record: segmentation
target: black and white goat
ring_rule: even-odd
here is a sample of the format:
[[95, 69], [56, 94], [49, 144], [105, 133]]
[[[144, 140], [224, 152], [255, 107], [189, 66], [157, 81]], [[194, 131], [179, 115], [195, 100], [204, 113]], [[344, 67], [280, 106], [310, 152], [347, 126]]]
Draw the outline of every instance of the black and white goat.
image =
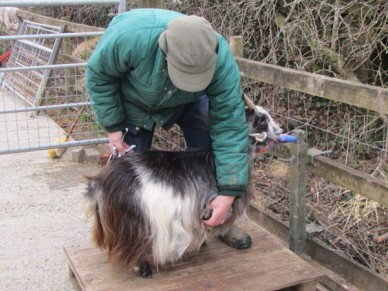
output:
[[[236, 218], [244, 213], [253, 194], [253, 187], [249, 184], [244, 190], [242, 197], [235, 200], [228, 220], [222, 225], [212, 228], [207, 228], [203, 221], [205, 205], [217, 196], [217, 185], [214, 161], [212, 151], [184, 152], [147, 151], [141, 154], [128, 154], [120, 158], [115, 159], [101, 170], [96, 176], [90, 178], [89, 187], [86, 195], [89, 202], [89, 216], [94, 217], [93, 234], [93, 241], [101, 249], [107, 251], [109, 260], [112, 265], [123, 264], [127, 267], [140, 267], [139, 272], [142, 277], [152, 277], [152, 268], [175, 262], [185, 254], [198, 250], [207, 238], [214, 237], [226, 233]], [[281, 130], [265, 109], [258, 107], [254, 110], [250, 109], [246, 113], [250, 134], [250, 160], [254, 156], [256, 144], [264, 141], [268, 137], [281, 133]]]

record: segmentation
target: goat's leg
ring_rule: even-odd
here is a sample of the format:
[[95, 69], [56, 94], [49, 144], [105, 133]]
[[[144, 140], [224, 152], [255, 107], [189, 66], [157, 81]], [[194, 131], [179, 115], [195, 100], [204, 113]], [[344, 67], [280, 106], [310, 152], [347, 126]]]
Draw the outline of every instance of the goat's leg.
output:
[[141, 277], [145, 278], [152, 279], [152, 270], [150, 264], [146, 261], [141, 261], [143, 262], [139, 262], [138, 268], [139, 268], [138, 272]]

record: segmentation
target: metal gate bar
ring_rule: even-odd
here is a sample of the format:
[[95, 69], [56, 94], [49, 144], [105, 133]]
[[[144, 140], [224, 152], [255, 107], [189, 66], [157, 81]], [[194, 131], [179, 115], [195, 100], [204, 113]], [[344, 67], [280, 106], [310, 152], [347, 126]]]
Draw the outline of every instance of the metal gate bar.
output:
[[68, 6], [91, 5], [111, 5], [118, 4], [118, 13], [122, 13], [126, 11], [126, 0], [82, 0], [78, 1], [70, 0], [59, 0], [55, 1], [49, 0], [38, 0], [22, 1], [0, 1], [0, 7], [21, 7], [26, 6], [30, 7], [43, 6]]
[[64, 38], [83, 37], [87, 37], [100, 36], [104, 33], [101, 31], [97, 32], [93, 32], [73, 33], [53, 33], [49, 35], [24, 35], [4, 36], [0, 36], [0, 41], [8, 40], [29, 39], [53, 38]]

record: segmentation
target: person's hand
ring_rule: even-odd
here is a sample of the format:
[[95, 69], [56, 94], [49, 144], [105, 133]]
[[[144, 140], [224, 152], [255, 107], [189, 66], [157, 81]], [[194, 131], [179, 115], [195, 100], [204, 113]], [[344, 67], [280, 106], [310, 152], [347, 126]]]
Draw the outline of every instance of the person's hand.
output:
[[213, 210], [211, 218], [207, 220], [203, 220], [205, 221], [203, 222], [209, 226], [213, 227], [224, 223], [227, 217], [229, 210], [233, 203], [236, 197], [232, 196], [227, 196], [219, 195], [206, 206], [206, 208], [211, 209]]
[[123, 136], [123, 133], [120, 131], [116, 131], [118, 132], [108, 132], [109, 145], [113, 152], [114, 146], [117, 150], [117, 151], [120, 155], [124, 155], [125, 153], [125, 149], [127, 149], [130, 147], [122, 140]]

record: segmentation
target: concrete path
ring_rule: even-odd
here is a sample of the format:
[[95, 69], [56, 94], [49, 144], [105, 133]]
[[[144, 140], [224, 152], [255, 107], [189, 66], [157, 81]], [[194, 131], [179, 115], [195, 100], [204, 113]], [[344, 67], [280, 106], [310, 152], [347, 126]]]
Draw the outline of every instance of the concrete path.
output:
[[71, 151], [66, 152], [61, 159], [52, 160], [47, 157], [47, 151], [39, 151], [19, 154], [0, 155], [0, 239], [1, 243], [0, 252], [0, 290], [75, 290], [68, 279], [68, 269], [63, 250], [64, 246], [83, 244], [90, 242], [90, 223], [84, 223], [83, 195], [86, 185], [82, 175], [96, 173], [99, 168], [97, 164], [84, 164], [76, 163], [71, 160]]

